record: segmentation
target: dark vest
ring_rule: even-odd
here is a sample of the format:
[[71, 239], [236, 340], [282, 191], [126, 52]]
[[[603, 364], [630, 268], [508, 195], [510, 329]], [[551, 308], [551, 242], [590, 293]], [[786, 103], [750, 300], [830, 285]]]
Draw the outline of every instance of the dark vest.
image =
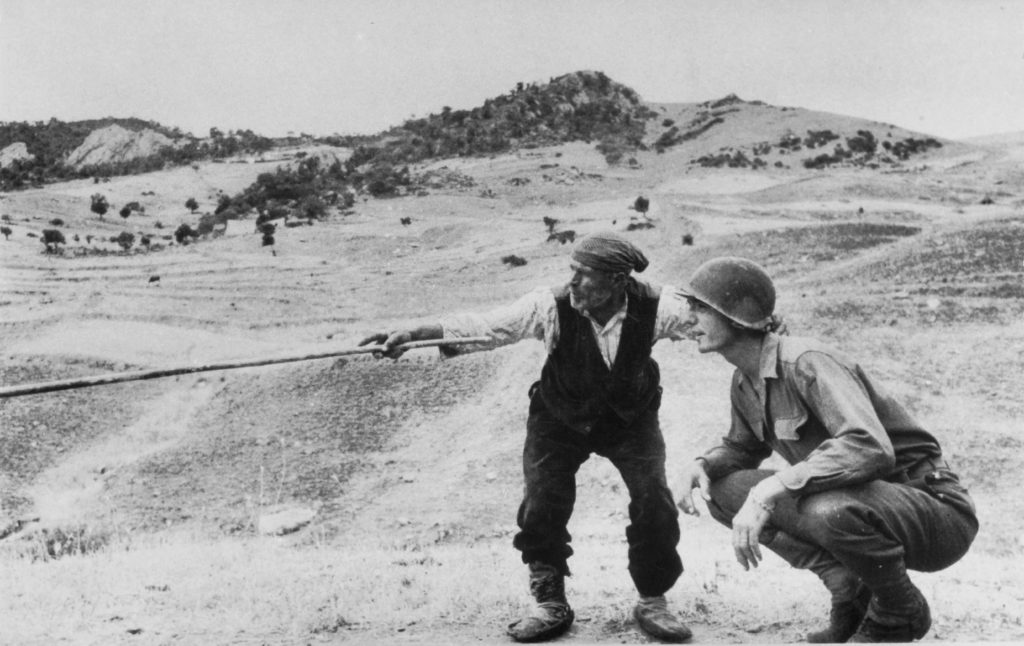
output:
[[551, 414], [577, 432], [588, 434], [598, 420], [613, 415], [626, 425], [649, 408], [660, 403], [660, 373], [657, 363], [651, 357], [659, 296], [658, 291], [631, 278], [626, 287], [628, 299], [627, 314], [622, 324], [620, 344], [611, 370], [604, 362], [589, 320], [571, 307], [568, 285], [554, 290], [559, 323], [559, 337], [542, 370], [538, 393]]

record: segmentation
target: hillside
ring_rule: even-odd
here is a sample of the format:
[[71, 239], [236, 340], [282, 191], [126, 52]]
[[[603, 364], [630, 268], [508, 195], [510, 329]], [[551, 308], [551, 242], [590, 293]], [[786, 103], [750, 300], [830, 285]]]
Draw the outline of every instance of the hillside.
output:
[[[335, 176], [346, 183], [369, 166], [346, 167], [339, 147], [275, 148], [258, 160], [249, 155], [112, 178], [98, 186], [88, 177], [0, 195], [9, 239], [0, 239], [0, 303], [4, 385], [122, 371], [353, 347], [365, 334], [449, 312], [494, 307], [535, 287], [566, 279], [568, 248], [549, 234], [615, 228], [643, 247], [652, 261], [646, 279], [677, 285], [707, 257], [737, 253], [761, 261], [779, 281], [780, 305], [794, 334], [819, 336], [859, 357], [933, 432], [977, 500], [983, 530], [967, 559], [942, 572], [912, 575], [931, 600], [935, 624], [929, 639], [979, 642], [1020, 640], [1024, 579], [1020, 576], [1024, 411], [1018, 392], [1024, 363], [1024, 175], [1020, 142], [947, 143], [874, 167], [851, 158], [815, 169], [801, 163], [869, 130], [878, 142], [929, 138], [886, 124], [729, 98], [726, 102], [651, 106], [641, 144], [614, 166], [591, 139], [409, 163], [409, 184], [379, 200], [368, 189], [308, 220], [291, 213]], [[520, 464], [526, 393], [544, 358], [539, 342], [445, 360], [423, 349], [394, 362], [361, 357], [194, 375], [0, 400], [0, 519], [0, 571], [5, 640], [18, 643], [504, 643], [503, 627], [527, 605], [526, 573], [510, 545], [522, 483]], [[823, 619], [828, 610], [814, 579], [771, 556], [756, 573], [735, 564], [727, 533], [706, 517], [681, 519], [686, 573], [669, 597], [704, 643], [793, 643]], [[628, 617], [634, 593], [625, 570], [626, 493], [608, 461], [594, 457], [580, 471], [570, 594], [579, 618], [567, 640], [584, 643], [647, 643]], [[727, 422], [729, 369], [719, 358], [700, 355], [687, 343], [659, 343], [654, 349], [666, 385], [662, 416], [671, 473], [722, 435]], [[237, 212], [195, 243], [179, 244], [171, 233], [257, 189], [284, 210], [269, 246], [256, 231], [257, 212]], [[310, 520], [294, 533], [274, 537], [259, 531], [283, 512]], [[787, 133], [804, 138], [826, 130], [841, 137], [800, 151], [778, 145]], [[729, 151], [766, 165], [708, 167], [694, 160]], [[43, 229], [64, 231], [64, 253], [44, 253]], [[153, 242], [126, 252], [109, 239], [125, 231]], [[675, 125], [679, 136], [718, 122], [660, 151], [654, 144]], [[103, 218], [89, 208], [97, 191], [112, 205]], [[121, 219], [116, 212], [133, 201], [144, 207]], [[639, 195], [651, 202], [643, 215], [633, 208]]]
[[246, 130], [224, 134], [213, 128], [208, 139], [201, 139], [155, 122], [131, 118], [110, 118], [65, 122], [53, 118], [45, 123], [12, 122], [0, 123], [0, 151], [19, 151], [19, 155], [5, 154], [0, 165], [0, 190], [9, 191], [66, 179], [91, 177], [96, 179], [152, 171], [196, 161], [245, 153], [262, 153], [274, 147], [271, 140]]

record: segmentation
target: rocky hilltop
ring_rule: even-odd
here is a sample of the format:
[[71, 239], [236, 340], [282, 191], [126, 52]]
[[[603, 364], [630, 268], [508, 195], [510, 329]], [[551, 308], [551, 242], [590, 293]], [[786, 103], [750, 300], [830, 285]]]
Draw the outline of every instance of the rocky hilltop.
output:
[[27, 145], [23, 142], [15, 142], [3, 148], [0, 152], [0, 168], [5, 168], [17, 161], [30, 161], [34, 159], [34, 155], [28, 152]]
[[116, 124], [93, 131], [80, 146], [71, 152], [66, 159], [66, 165], [76, 168], [113, 163], [121, 163], [158, 154], [162, 149], [174, 146], [174, 141], [165, 135], [149, 129], [138, 131], [132, 131]]

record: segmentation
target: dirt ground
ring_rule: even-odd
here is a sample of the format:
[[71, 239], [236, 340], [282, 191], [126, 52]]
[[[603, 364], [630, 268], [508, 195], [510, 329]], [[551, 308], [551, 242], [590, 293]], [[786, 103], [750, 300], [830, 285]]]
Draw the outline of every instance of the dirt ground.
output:
[[[936, 618], [929, 640], [982, 642], [1024, 640], [1022, 558], [1024, 403], [1020, 396], [1024, 358], [1024, 179], [1020, 143], [990, 143], [954, 160], [937, 153], [914, 171], [709, 171], [684, 165], [670, 154], [643, 157], [637, 170], [609, 170], [593, 148], [580, 144], [490, 159], [448, 160], [443, 165], [475, 179], [472, 187], [434, 189], [426, 196], [360, 202], [353, 215], [331, 217], [310, 227], [280, 228], [272, 254], [245, 220], [213, 240], [124, 255], [112, 243], [84, 243], [86, 234], [107, 238], [125, 229], [160, 237], [197, 218], [182, 206], [189, 196], [209, 207], [220, 192], [235, 193], [268, 168], [260, 164], [211, 164], [113, 180], [99, 186], [85, 180], [0, 196], [14, 234], [0, 245], [0, 385], [11, 385], [95, 374], [349, 348], [370, 332], [448, 312], [489, 307], [567, 277], [568, 247], [547, 240], [543, 217], [557, 218], [561, 230], [625, 229], [638, 215], [628, 208], [640, 193], [651, 199], [650, 228], [627, 233], [650, 255], [649, 280], [676, 285], [708, 257], [733, 253], [761, 261], [776, 277], [790, 331], [828, 339], [861, 359], [901, 396], [935, 434], [976, 499], [983, 528], [970, 555], [949, 570], [920, 577]], [[521, 576], [510, 544], [521, 485], [519, 460], [527, 390], [544, 360], [540, 344], [527, 344], [441, 361], [432, 350], [414, 351], [398, 362], [356, 357], [176, 377], [0, 400], [0, 525], [23, 519], [26, 528], [1, 542], [9, 546], [30, 532], [92, 522], [148, 534], [188, 531], [208, 539], [252, 536], [255, 510], [267, 504], [313, 508], [315, 521], [288, 540], [298, 549], [314, 539], [336, 546], [378, 544], [386, 551], [414, 544], [455, 546], [465, 554], [499, 553], [512, 576]], [[774, 562], [751, 584], [727, 554], [727, 534], [706, 518], [684, 518], [681, 551], [689, 569], [672, 597], [703, 642], [798, 642], [826, 613], [815, 582]], [[580, 556], [569, 588], [583, 599], [571, 643], [647, 643], [628, 618], [629, 582], [620, 571], [614, 592], [589, 590], [587, 580], [605, 580], [597, 554], [622, 561], [626, 500], [613, 469], [597, 459], [580, 473], [580, 501], [572, 528]], [[655, 347], [666, 387], [662, 417], [672, 471], [722, 436], [728, 420], [728, 368], [719, 358], [699, 356], [686, 342]], [[422, 643], [502, 642], [503, 615], [478, 620], [425, 622], [409, 629], [402, 619], [307, 631], [307, 642], [368, 641]], [[139, 199], [147, 210], [122, 223], [114, 208], [103, 222], [89, 211], [89, 194], [103, 191], [114, 206]], [[69, 241], [63, 255], [44, 254], [37, 234], [58, 216]], [[283, 643], [279, 635], [218, 634], [218, 643]], [[501, 263], [509, 253], [526, 258], [524, 267]], [[525, 576], [500, 585], [525, 589]]]

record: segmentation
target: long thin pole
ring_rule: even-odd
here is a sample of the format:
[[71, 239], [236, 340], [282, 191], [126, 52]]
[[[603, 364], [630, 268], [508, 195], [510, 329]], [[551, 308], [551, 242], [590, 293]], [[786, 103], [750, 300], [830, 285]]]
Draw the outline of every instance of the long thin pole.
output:
[[[378, 352], [385, 348], [381, 345], [367, 346], [319, 353], [200, 365], [181, 366], [162, 369], [145, 370], [115, 373], [90, 377], [72, 378], [39, 383], [0, 387], [0, 398], [5, 398], [88, 387], [100, 385], [151, 379], [202, 372], [243, 368]], [[399, 347], [404, 350], [426, 347], [490, 342], [489, 337], [467, 337], [453, 339], [414, 341], [403, 344]]]

